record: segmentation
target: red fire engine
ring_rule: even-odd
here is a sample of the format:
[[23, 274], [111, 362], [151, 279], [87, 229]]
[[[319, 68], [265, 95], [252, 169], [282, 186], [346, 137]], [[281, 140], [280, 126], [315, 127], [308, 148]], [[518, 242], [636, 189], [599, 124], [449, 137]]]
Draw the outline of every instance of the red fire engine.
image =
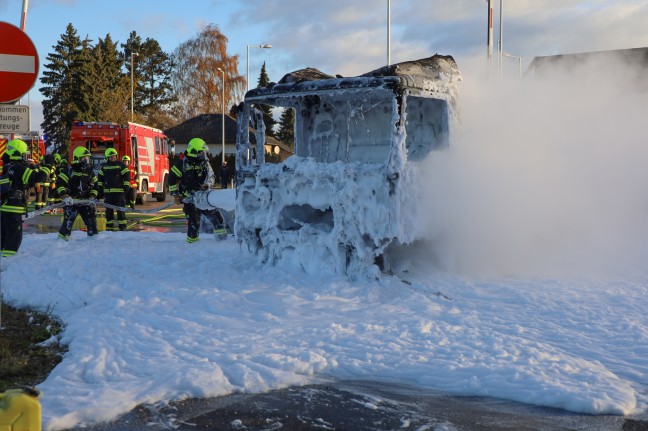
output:
[[38, 132], [31, 132], [28, 134], [15, 134], [13, 137], [0, 135], [0, 174], [2, 171], [2, 156], [5, 152], [8, 141], [12, 139], [22, 139], [28, 146], [30, 156], [27, 157], [38, 163], [40, 160], [41, 156], [45, 155], [45, 148], [44, 141]]
[[80, 146], [85, 146], [91, 152], [94, 166], [97, 172], [105, 160], [105, 149], [110, 148], [116, 148], [120, 159], [127, 154], [138, 171], [138, 203], [145, 203], [149, 193], [160, 202], [164, 201], [168, 193], [169, 160], [168, 153], [168, 138], [161, 130], [130, 122], [123, 126], [109, 122], [91, 122], [75, 121], [72, 125], [69, 158], [71, 162], [74, 149]]

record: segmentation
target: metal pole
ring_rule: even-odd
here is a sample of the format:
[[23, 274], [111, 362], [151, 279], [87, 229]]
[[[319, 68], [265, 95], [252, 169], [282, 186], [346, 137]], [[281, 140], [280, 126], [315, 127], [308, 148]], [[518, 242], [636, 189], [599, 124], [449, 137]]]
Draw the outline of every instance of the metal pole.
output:
[[24, 33], [26, 26], [26, 21], [28, 6], [28, 0], [23, 0], [22, 12], [21, 17], [21, 29]]
[[222, 162], [225, 162], [225, 73], [223, 69], [219, 68], [218, 69], [222, 74], [222, 83], [221, 81], [222, 89]]
[[390, 11], [391, 9], [390, 4], [390, 0], [388, 0], [387, 3], [387, 65], [389, 66], [391, 63], [390, 51], [391, 29], [391, 15]]
[[249, 53], [250, 47], [255, 48], [260, 48], [267, 49], [272, 48], [272, 45], [266, 44], [262, 45], [247, 45], [247, 57], [246, 55], [247, 61], [246, 60], [247, 66], [247, 72], [246, 76], [247, 84], [247, 90], [248, 92], [250, 88], [249, 81]]
[[134, 120], [134, 77], [133, 73], [134, 69], [133, 64], [133, 59], [134, 53], [135, 52], [131, 51], [131, 101], [131, 122], [135, 121]]
[[491, 73], [492, 65], [493, 43], [493, 17], [492, 0], [486, 0], [488, 5], [487, 10], [488, 8], [487, 27], [487, 57], [489, 74]]
[[499, 76], [501, 80], [502, 78], [503, 70], [503, 66], [502, 62], [503, 58], [503, 0], [500, 0], [500, 8], [499, 43]]

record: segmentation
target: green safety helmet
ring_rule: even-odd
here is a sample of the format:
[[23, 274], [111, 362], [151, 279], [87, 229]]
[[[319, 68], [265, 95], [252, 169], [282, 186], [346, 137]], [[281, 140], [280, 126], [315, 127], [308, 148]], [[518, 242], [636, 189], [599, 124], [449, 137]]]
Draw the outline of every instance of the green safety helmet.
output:
[[187, 151], [187, 157], [196, 157], [200, 151], [204, 151], [205, 153], [209, 150], [204, 140], [200, 138], [194, 138], [189, 141]]
[[11, 160], [18, 160], [23, 159], [25, 155], [28, 151], [28, 147], [26, 143], [19, 139], [15, 139], [8, 142], [6, 149], [7, 154]]
[[91, 154], [87, 148], [83, 147], [79, 147], [75, 148], [73, 152], [73, 161], [79, 161], [81, 158], [86, 157], [91, 157]]
[[128, 161], [129, 163], [131, 160], [131, 159], [128, 155], [124, 155], [122, 158], [123, 163], [124, 162]]
[[61, 161], [61, 155], [57, 153], [55, 154], [54, 155], [54, 159], [57, 164], [59, 164]]
[[118, 156], [118, 153], [116, 149], [112, 148], [108, 148], [105, 152], [105, 158], [107, 159], [111, 156]]

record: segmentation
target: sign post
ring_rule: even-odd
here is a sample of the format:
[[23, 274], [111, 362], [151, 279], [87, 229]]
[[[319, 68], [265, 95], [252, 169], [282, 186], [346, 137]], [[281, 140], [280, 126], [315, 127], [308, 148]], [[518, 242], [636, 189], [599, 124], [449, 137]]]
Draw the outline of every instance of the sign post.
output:
[[38, 75], [39, 65], [39, 59], [35, 46], [29, 37], [17, 27], [6, 22], [0, 22], [0, 103], [9, 103], [14, 102], [22, 97], [29, 91], [36, 81]]

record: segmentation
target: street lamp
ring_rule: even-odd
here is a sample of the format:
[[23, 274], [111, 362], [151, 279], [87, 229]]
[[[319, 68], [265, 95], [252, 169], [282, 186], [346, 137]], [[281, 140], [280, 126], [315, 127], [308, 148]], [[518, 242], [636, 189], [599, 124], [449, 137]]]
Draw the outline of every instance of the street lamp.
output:
[[254, 48], [262, 48], [267, 49], [272, 48], [272, 45], [266, 44], [262, 45], [247, 45], [247, 78], [246, 76], [247, 82], [247, 90], [248, 92], [250, 87], [249, 84], [249, 51], [251, 47]]
[[391, 20], [391, 15], [390, 11], [391, 9], [390, 4], [390, 0], [388, 0], [387, 3], [387, 65], [389, 66], [391, 63], [390, 50], [391, 28], [390, 22]]
[[139, 55], [135, 52], [131, 51], [130, 61], [131, 71], [131, 122], [135, 121], [134, 120], [134, 68], [133, 57]]
[[222, 83], [221, 81], [222, 89], [222, 162], [225, 162], [225, 74], [224, 70], [219, 67], [218, 69], [222, 74]]

